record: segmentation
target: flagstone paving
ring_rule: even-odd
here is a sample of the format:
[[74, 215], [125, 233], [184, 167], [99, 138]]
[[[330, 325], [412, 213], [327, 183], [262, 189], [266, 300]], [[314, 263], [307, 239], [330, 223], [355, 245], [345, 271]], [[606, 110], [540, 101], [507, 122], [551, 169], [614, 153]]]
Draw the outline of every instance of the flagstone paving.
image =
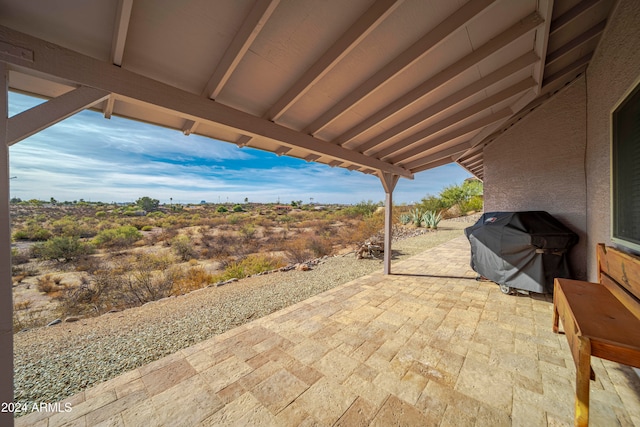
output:
[[[71, 412], [35, 413], [16, 419], [16, 426], [214, 426], [218, 425], [307, 426], [553, 426], [572, 425], [575, 370], [565, 337], [551, 332], [552, 305], [550, 296], [504, 296], [495, 284], [477, 281], [469, 266], [469, 245], [462, 236], [393, 266], [393, 275], [373, 274], [353, 281], [198, 344], [96, 386], [66, 400], [72, 408]], [[640, 381], [631, 368], [595, 358], [591, 361], [598, 380], [591, 382], [591, 426], [640, 425]]]

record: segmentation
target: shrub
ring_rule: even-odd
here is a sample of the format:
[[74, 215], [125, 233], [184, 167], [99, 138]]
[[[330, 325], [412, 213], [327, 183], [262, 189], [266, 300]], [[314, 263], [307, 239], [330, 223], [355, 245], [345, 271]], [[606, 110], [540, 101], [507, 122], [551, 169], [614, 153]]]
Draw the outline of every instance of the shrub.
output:
[[222, 281], [234, 278], [240, 279], [243, 278], [266, 271], [273, 270], [282, 266], [282, 262], [278, 259], [265, 255], [259, 254], [261, 255], [252, 255], [239, 262], [234, 262], [228, 265], [223, 273], [213, 278], [214, 281]]
[[197, 258], [198, 255], [194, 248], [190, 238], [185, 235], [181, 235], [176, 237], [171, 240], [171, 247], [175, 254], [183, 261], [188, 261], [192, 259]]
[[162, 218], [166, 216], [163, 212], [159, 211], [155, 211], [147, 214], [147, 217], [154, 218]]
[[149, 231], [153, 230], [153, 226], [147, 225], [146, 225], [141, 228], [141, 231]]
[[134, 227], [127, 225], [101, 231], [94, 239], [94, 244], [99, 247], [122, 247], [130, 245], [142, 237], [141, 233]]
[[232, 212], [243, 212], [244, 210], [242, 206], [240, 205], [235, 205], [232, 210], [234, 211]]
[[28, 262], [30, 258], [29, 256], [29, 252], [25, 250], [20, 250], [17, 248], [12, 248], [11, 251], [11, 257], [12, 265], [18, 265], [23, 264]]
[[213, 282], [213, 276], [200, 266], [196, 267], [190, 268], [174, 281], [171, 291], [171, 295], [181, 295], [206, 286]]
[[98, 218], [105, 218], [106, 216], [106, 212], [102, 211], [98, 211], [95, 213], [95, 217]]
[[333, 245], [330, 239], [323, 237], [311, 237], [307, 242], [307, 246], [311, 251], [316, 258], [325, 256], [330, 255], [333, 251]]
[[13, 238], [16, 240], [44, 241], [49, 239], [53, 235], [50, 231], [44, 228], [35, 221], [29, 221], [24, 228], [13, 233]]
[[224, 206], [220, 205], [217, 209], [216, 211], [219, 213], [224, 213], [228, 212], [228, 209]]
[[295, 239], [287, 241], [284, 246], [284, 250], [288, 260], [293, 263], [301, 263], [313, 258], [314, 254], [307, 244], [307, 237], [302, 235]]
[[57, 236], [43, 243], [35, 245], [33, 250], [35, 255], [39, 258], [55, 260], [65, 262], [71, 261], [81, 256], [89, 254], [93, 252], [93, 247], [89, 244], [80, 241], [78, 237], [70, 236]]
[[45, 274], [47, 275], [37, 278], [37, 287], [38, 291], [48, 294], [61, 290], [61, 279], [58, 277], [53, 277], [49, 274]]
[[140, 207], [143, 210], [147, 212], [152, 212], [157, 210], [159, 205], [159, 200], [150, 198], [151, 197], [145, 196], [140, 198], [136, 201], [136, 205]]

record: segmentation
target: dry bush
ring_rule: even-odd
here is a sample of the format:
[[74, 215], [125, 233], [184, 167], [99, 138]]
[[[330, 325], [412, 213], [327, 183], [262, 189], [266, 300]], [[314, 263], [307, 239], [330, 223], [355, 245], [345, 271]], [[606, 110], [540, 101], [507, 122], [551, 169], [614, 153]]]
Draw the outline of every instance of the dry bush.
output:
[[15, 333], [30, 328], [42, 326], [47, 322], [46, 318], [42, 315], [42, 310], [34, 310], [32, 307], [32, 300], [24, 300], [13, 304], [13, 329]]
[[61, 290], [61, 278], [58, 276], [52, 277], [50, 273], [45, 275], [37, 278], [37, 287], [38, 291], [48, 294], [50, 294]]
[[225, 271], [223, 273], [213, 277], [213, 281], [222, 281], [234, 278], [241, 279], [249, 276], [267, 271], [270, 271], [281, 267], [284, 265], [281, 259], [262, 254], [254, 254], [236, 262], [231, 262], [225, 267]]
[[339, 234], [342, 241], [348, 244], [360, 244], [371, 238], [384, 229], [384, 214], [375, 214], [357, 222], [357, 227], [344, 227]]
[[308, 247], [308, 243], [309, 235], [302, 234], [291, 240], [285, 241], [282, 248], [285, 252], [288, 260], [293, 263], [301, 263], [314, 258], [314, 254], [312, 250]]
[[213, 282], [213, 276], [209, 273], [201, 266], [195, 266], [184, 271], [176, 278], [171, 289], [171, 295], [181, 295], [204, 287]]
[[333, 243], [331, 239], [327, 237], [320, 236], [316, 236], [308, 239], [307, 244], [308, 249], [313, 253], [314, 257], [318, 258], [321, 257], [331, 255], [333, 252]]
[[181, 261], [188, 261], [197, 258], [199, 255], [195, 249], [191, 239], [188, 235], [181, 235], [177, 236], [171, 240], [171, 247], [174, 253], [178, 256]]

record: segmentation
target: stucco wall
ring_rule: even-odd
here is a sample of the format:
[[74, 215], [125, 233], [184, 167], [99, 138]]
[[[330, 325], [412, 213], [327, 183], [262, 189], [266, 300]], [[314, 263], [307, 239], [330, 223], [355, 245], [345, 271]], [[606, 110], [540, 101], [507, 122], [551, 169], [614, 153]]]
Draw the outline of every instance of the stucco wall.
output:
[[610, 113], [614, 106], [640, 77], [640, 11], [640, 2], [636, 0], [620, 0], [610, 16], [607, 27], [596, 52], [587, 70], [587, 156], [586, 160], [587, 180], [587, 195], [588, 271], [590, 280], [596, 279], [595, 244], [599, 242], [610, 243]]
[[585, 260], [587, 243], [586, 234], [587, 229], [585, 165], [586, 133], [586, 78], [581, 77], [514, 125], [484, 149], [484, 185], [485, 211], [507, 211], [544, 210], [555, 216], [579, 235], [580, 241], [571, 251], [570, 260], [575, 278], [585, 278], [587, 266]]

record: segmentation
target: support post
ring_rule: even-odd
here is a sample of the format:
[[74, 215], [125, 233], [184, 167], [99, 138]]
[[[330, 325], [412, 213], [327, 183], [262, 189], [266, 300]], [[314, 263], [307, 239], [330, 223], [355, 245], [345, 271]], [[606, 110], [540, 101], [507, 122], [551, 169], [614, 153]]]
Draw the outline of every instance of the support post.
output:
[[[2, 82], [2, 87], [0, 91], [0, 403], [12, 403], [14, 392], [13, 387], [13, 314], [12, 291], [11, 262], [11, 249], [9, 199], [9, 150], [7, 142], [9, 69], [5, 63], [0, 62], [0, 78]], [[14, 426], [13, 412], [0, 412], [0, 426]]]
[[392, 236], [392, 221], [393, 205], [392, 194], [400, 176], [380, 171], [379, 175], [385, 191], [385, 221], [384, 244], [384, 274], [387, 275], [391, 274], [391, 254], [392, 250], [391, 246]]

